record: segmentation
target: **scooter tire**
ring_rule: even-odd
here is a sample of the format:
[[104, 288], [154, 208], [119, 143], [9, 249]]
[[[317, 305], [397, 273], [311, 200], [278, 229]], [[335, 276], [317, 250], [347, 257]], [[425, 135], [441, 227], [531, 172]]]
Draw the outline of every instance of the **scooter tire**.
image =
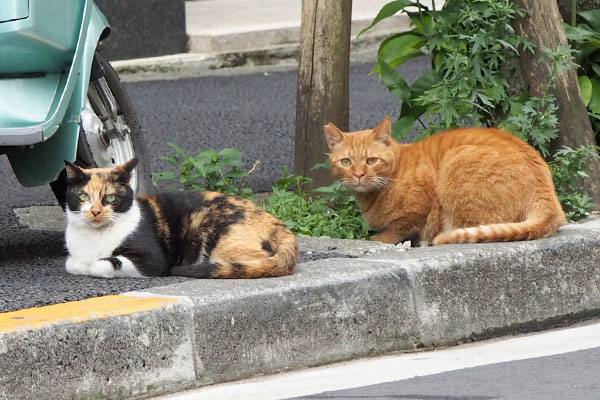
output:
[[[151, 168], [144, 137], [140, 122], [132, 102], [117, 73], [103, 55], [97, 50], [95, 54], [96, 59], [104, 71], [104, 77], [117, 103], [130, 130], [130, 136], [135, 156], [139, 160], [136, 166], [137, 178], [137, 188], [133, 188], [137, 194], [151, 193], [152, 189]], [[85, 134], [80, 132], [76, 159], [75, 164], [85, 168], [94, 167], [98, 166], [94, 158], [86, 139]], [[63, 170], [56, 181], [52, 182], [50, 185], [59, 203], [64, 209], [66, 204], [66, 171]]]

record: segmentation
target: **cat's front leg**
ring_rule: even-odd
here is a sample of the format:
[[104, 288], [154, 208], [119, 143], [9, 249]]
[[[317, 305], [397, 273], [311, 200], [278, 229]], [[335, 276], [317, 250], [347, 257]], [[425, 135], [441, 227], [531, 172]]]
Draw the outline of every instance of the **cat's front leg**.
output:
[[84, 263], [73, 257], [69, 256], [67, 259], [65, 267], [66, 267], [66, 272], [70, 274], [77, 275], [90, 275], [91, 264]]
[[139, 271], [131, 260], [123, 256], [117, 256], [115, 257], [110, 257], [97, 260], [91, 266], [89, 275], [105, 278], [130, 277], [145, 277]]

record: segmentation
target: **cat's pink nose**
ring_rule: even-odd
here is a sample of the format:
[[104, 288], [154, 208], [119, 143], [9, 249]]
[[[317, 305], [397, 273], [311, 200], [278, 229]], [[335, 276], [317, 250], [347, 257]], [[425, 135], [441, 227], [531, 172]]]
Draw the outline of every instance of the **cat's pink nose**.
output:
[[100, 211], [91, 211], [91, 213], [92, 213], [94, 217], [96, 217], [102, 212]]
[[354, 174], [355, 177], [359, 178], [359, 179], [365, 175], [365, 172], [363, 171], [355, 171]]

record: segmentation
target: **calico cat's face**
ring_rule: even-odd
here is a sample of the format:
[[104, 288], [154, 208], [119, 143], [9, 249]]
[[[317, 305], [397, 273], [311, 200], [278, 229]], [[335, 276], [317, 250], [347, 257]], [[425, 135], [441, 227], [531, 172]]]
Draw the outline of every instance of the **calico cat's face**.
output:
[[115, 168], [100, 168], [84, 169], [65, 161], [67, 176], [67, 207], [72, 217], [78, 218], [93, 227], [99, 228], [110, 224], [118, 218], [119, 214], [123, 213], [130, 209], [135, 195], [129, 184], [130, 173], [137, 163], [137, 159], [134, 158]]
[[325, 125], [324, 129], [330, 152], [330, 157], [331, 170], [335, 178], [339, 179], [351, 189], [358, 192], [368, 192], [376, 190], [382, 190], [389, 186], [395, 158], [393, 149], [391, 145], [391, 129], [390, 120], [388, 117], [373, 130], [367, 130], [350, 133], [343, 132], [331, 123]]

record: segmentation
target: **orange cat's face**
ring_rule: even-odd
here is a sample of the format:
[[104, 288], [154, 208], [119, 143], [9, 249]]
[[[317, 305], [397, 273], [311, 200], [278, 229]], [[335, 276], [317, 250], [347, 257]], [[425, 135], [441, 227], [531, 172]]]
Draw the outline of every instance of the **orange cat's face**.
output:
[[388, 116], [381, 124], [374, 129], [348, 133], [340, 131], [336, 126], [331, 123], [325, 125], [324, 129], [330, 152], [330, 157], [331, 170], [335, 178], [339, 179], [351, 189], [358, 192], [367, 192], [384, 189], [390, 185], [395, 158], [390, 135], [390, 120]]

